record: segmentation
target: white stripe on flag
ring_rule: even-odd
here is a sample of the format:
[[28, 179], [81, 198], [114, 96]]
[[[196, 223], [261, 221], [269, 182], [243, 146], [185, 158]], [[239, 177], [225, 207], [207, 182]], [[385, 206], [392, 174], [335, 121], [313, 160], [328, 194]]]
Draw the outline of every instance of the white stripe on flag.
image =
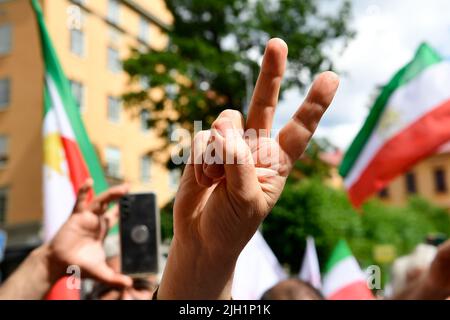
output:
[[[50, 95], [51, 105], [55, 111], [57, 120], [55, 125], [58, 129], [57, 131], [61, 136], [75, 141], [76, 139], [69, 120], [66, 113], [60, 94], [50, 74], [47, 74], [46, 79], [48, 90]], [[45, 134], [49, 132], [44, 131]]]
[[335, 293], [346, 286], [356, 282], [366, 282], [365, 274], [361, 270], [357, 261], [353, 256], [350, 256], [338, 262], [325, 276], [323, 280], [323, 294], [327, 297]]
[[[43, 156], [50, 161], [56, 161], [50, 165], [57, 165], [56, 169], [51, 167], [44, 160], [43, 169], [43, 179], [44, 237], [47, 242], [54, 236], [62, 225], [67, 219], [71, 213], [76, 199], [73, 186], [71, 181], [66, 154], [59, 137], [75, 140], [75, 136], [72, 129], [64, 108], [63, 103], [56, 86], [50, 75], [47, 75], [46, 80], [51, 107], [46, 113], [43, 122], [43, 136], [46, 146], [43, 151], [50, 153]], [[55, 136], [58, 140], [54, 141]]]
[[70, 215], [76, 199], [75, 198], [73, 187], [70, 180], [67, 176], [62, 176], [44, 164], [43, 175], [44, 173], [44, 191], [43, 189], [44, 197], [44, 237], [45, 241], [51, 240]]

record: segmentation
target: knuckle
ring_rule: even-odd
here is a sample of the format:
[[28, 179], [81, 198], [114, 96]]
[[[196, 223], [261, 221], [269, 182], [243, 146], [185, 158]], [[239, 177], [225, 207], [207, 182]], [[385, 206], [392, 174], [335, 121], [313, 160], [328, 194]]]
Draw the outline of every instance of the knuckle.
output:
[[238, 111], [233, 109], [226, 109], [220, 114], [219, 118], [225, 117], [226, 118], [242, 118], [242, 116], [241, 112]]
[[206, 140], [206, 141], [209, 140], [211, 133], [211, 131], [209, 130], [205, 130], [198, 132], [195, 136], [193, 141], [195, 142], [193, 143], [200, 143]]

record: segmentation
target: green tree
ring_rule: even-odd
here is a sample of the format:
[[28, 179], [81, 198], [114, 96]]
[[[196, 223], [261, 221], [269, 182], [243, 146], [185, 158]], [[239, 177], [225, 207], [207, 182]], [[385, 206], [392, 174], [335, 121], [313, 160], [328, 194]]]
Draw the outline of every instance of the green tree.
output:
[[395, 247], [397, 255], [403, 255], [408, 253], [419, 243], [423, 242], [427, 235], [437, 233], [450, 234], [450, 220], [446, 210], [435, 206], [422, 198], [411, 198], [406, 206], [400, 207], [394, 207], [386, 205], [377, 200], [369, 201], [358, 213], [353, 209], [345, 192], [328, 187], [318, 179], [305, 179], [297, 183], [288, 184], [278, 203], [264, 223], [263, 228], [263, 234], [271, 247], [281, 262], [289, 266], [292, 272], [298, 272], [304, 249], [306, 236], [310, 235], [315, 237], [320, 261], [324, 264], [337, 242], [342, 238], [347, 240], [354, 254], [363, 266], [374, 264], [373, 251], [375, 246], [383, 244], [389, 244]]
[[[167, 0], [166, 3], [174, 18], [173, 26], [169, 33], [170, 43], [165, 50], [143, 53], [135, 50], [131, 57], [124, 62], [124, 68], [135, 81], [147, 81], [150, 87], [162, 89], [163, 95], [150, 95], [147, 89], [130, 92], [124, 95], [124, 99], [129, 106], [149, 109], [151, 116], [150, 123], [166, 141], [164, 148], [169, 146], [168, 134], [175, 123], [179, 126], [193, 131], [194, 121], [203, 121], [204, 127], [209, 126], [221, 111], [228, 108], [241, 110], [249, 101], [249, 94], [259, 71], [257, 60], [262, 54], [267, 40], [272, 37], [282, 37], [289, 45], [289, 62], [283, 89], [295, 87], [301, 89], [310, 83], [312, 76], [320, 71], [334, 68], [326, 49], [333, 42], [341, 44], [343, 49], [352, 33], [348, 26], [350, 15], [349, 1], [337, 0], [331, 4], [327, 1], [307, 0]], [[334, 14], [325, 14], [322, 9], [332, 5]], [[169, 116], [168, 108], [177, 111]]]
[[313, 138], [307, 148], [302, 158], [298, 161], [297, 161], [291, 174], [288, 179], [288, 183], [294, 183], [298, 182], [304, 178], [315, 178], [321, 180], [331, 177], [331, 165], [323, 161], [321, 156], [325, 153], [328, 152], [336, 151], [336, 147], [326, 138]]

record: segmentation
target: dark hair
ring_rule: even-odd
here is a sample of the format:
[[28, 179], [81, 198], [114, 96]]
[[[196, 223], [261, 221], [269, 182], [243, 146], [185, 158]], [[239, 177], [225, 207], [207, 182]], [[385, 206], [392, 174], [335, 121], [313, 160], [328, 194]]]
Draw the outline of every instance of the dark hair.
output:
[[[120, 290], [124, 289], [120, 287], [98, 282], [94, 286], [91, 292], [86, 295], [86, 300], [98, 300], [102, 298], [106, 293], [112, 290]], [[133, 288], [137, 290], [148, 290], [153, 292], [157, 287], [145, 278], [133, 278]]]
[[265, 292], [261, 298], [261, 300], [323, 300], [325, 299], [321, 292], [308, 283], [299, 279], [294, 278], [286, 280], [280, 282], [270, 289]]

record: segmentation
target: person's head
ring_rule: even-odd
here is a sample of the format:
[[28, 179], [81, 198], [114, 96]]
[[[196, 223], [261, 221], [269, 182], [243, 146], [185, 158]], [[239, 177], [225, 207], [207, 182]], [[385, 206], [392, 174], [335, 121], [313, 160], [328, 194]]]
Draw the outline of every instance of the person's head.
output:
[[[109, 285], [109, 284], [98, 282], [95, 283], [91, 292], [87, 296], [87, 300], [151, 300], [155, 291], [156, 291], [158, 284], [158, 280], [156, 275], [150, 275], [150, 276], [134, 278], [132, 287], [127, 288]], [[118, 273], [120, 270], [120, 256], [116, 256], [107, 259], [108, 265]]]
[[[133, 283], [132, 287], [125, 288], [123, 287], [113, 286], [105, 283], [97, 282], [93, 285], [92, 291], [85, 296], [89, 300], [151, 300], [155, 291], [156, 291], [159, 281], [158, 276], [155, 274], [149, 276], [133, 278]], [[105, 240], [104, 248], [107, 259], [107, 264], [116, 272], [121, 273], [121, 268], [120, 249], [118, 235], [110, 235]]]
[[308, 283], [303, 281], [299, 279], [289, 279], [280, 282], [276, 285], [264, 293], [261, 300], [324, 300], [323, 295], [315, 288]]

